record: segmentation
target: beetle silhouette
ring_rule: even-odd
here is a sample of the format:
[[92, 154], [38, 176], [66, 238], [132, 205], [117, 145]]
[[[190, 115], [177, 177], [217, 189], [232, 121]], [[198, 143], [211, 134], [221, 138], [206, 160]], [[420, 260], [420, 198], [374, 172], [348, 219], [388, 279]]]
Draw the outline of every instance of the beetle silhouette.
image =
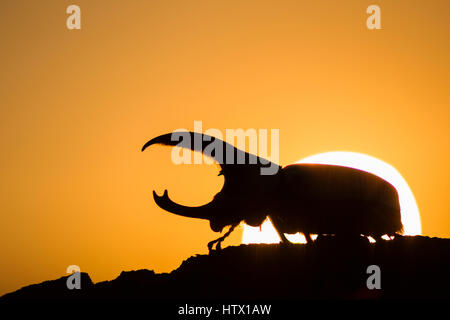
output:
[[[221, 243], [242, 221], [251, 226], [260, 226], [268, 216], [284, 244], [290, 243], [284, 234], [304, 233], [307, 242], [311, 242], [311, 234], [332, 235], [348, 238], [364, 236], [370, 236], [377, 239], [386, 234], [392, 236], [402, 232], [403, 228], [401, 220], [399, 200], [397, 191], [391, 184], [376, 175], [356, 169], [342, 166], [317, 164], [294, 164], [282, 167], [258, 156], [243, 151], [220, 139], [199, 133], [189, 132], [177, 132], [162, 135], [150, 140], [142, 147], [142, 151], [154, 144], [181, 147], [200, 152], [216, 160], [221, 167], [220, 175], [224, 175], [224, 184], [220, 192], [216, 194], [211, 202], [198, 207], [192, 207], [176, 204], [169, 197], [166, 189], [161, 197], [153, 190], [153, 196], [157, 205], [166, 211], [182, 216], [209, 220], [211, 229], [216, 232], [222, 232], [224, 227], [230, 226], [229, 230], [221, 237], [208, 243], [209, 251], [216, 243], [216, 249], [221, 249]], [[261, 169], [269, 167], [276, 168], [275, 174], [265, 175], [261, 173]]]

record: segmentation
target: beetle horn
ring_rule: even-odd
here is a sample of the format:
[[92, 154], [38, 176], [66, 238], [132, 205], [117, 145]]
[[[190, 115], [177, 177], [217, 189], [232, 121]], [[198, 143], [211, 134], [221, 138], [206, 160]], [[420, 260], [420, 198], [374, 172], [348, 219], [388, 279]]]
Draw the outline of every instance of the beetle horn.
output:
[[191, 207], [178, 204], [172, 201], [168, 196], [167, 190], [165, 190], [162, 196], [157, 195], [157, 193], [153, 190], [153, 196], [156, 203], [159, 207], [165, 210], [175, 214], [183, 216], [192, 218], [209, 219], [212, 207], [212, 204], [214, 200], [207, 204], [201, 206], [195, 207]]
[[[221, 167], [224, 172], [226, 167], [230, 165], [235, 168], [234, 164], [244, 164], [256, 168], [264, 167], [273, 165], [270, 161], [252, 154], [247, 153], [220, 139], [200, 133], [184, 131], [186, 132], [175, 132], [161, 135], [150, 140], [142, 147], [142, 152], [151, 145], [158, 144], [181, 147], [200, 152], [209, 157], [213, 158]], [[213, 144], [215, 148], [209, 148], [207, 147]]]
[[[244, 152], [225, 142], [217, 138], [199, 133], [185, 131], [187, 132], [175, 132], [158, 136], [147, 142], [142, 148], [142, 152], [148, 147], [155, 144], [160, 144], [170, 146], [176, 146], [200, 152], [212, 158], [222, 166], [225, 162], [224, 156], [225, 156], [227, 152], [236, 156], [245, 156], [245, 152]], [[210, 153], [204, 148], [211, 143], [213, 143], [220, 148], [221, 154], [215, 152], [218, 150], [214, 150], [214, 155], [211, 149]], [[238, 155], [235, 155], [237, 151]]]
[[[224, 175], [224, 186], [219, 193], [237, 201], [250, 195], [254, 197], [261, 197], [260, 190], [269, 189], [269, 186], [273, 185], [271, 176], [261, 176], [260, 171], [263, 166], [274, 166], [272, 162], [236, 148], [232, 145], [217, 138], [199, 133], [189, 132], [175, 132], [158, 136], [150, 140], [142, 147], [142, 152], [151, 145], [158, 144], [180, 147], [200, 152], [206, 156], [213, 158], [221, 167], [220, 175]], [[167, 211], [176, 214], [188, 217], [206, 219], [212, 219], [216, 215], [218, 209], [222, 209], [228, 204], [216, 196], [210, 203], [197, 207], [191, 207], [180, 205], [172, 201], [168, 196], [166, 190], [163, 195], [159, 196], [154, 192], [154, 199], [158, 206]], [[275, 168], [280, 168], [276, 164]]]

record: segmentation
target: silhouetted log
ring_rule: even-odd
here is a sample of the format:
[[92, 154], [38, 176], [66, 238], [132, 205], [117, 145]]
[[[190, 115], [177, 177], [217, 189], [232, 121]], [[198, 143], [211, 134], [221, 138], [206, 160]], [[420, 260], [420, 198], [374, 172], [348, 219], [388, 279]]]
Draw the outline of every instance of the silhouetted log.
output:
[[[156, 274], [152, 271], [146, 270], [123, 272], [114, 280], [92, 284], [88, 275], [83, 273], [82, 290], [68, 290], [66, 286], [66, 277], [25, 287], [2, 297], [0, 301], [27, 299], [133, 299], [178, 300], [257, 299], [367, 299], [450, 298], [450, 239], [431, 238], [419, 236], [409, 237], [396, 237], [393, 241], [381, 241], [371, 244], [365, 241], [354, 239], [342, 240], [331, 237], [306, 245], [301, 244], [288, 246], [279, 244], [245, 245], [231, 247], [206, 255], [196, 255], [184, 261], [179, 268], [170, 273]], [[366, 268], [371, 265], [380, 266], [381, 276], [381, 289], [368, 290], [366, 282], [369, 276]]]

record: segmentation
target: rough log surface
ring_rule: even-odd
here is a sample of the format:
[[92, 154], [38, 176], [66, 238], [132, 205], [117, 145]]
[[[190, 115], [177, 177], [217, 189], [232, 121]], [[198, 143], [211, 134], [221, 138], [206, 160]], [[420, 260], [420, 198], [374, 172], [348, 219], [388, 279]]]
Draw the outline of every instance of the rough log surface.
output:
[[[82, 290], [68, 290], [66, 286], [66, 276], [59, 279], [27, 286], [1, 297], [0, 301], [34, 300], [111, 299], [193, 300], [236, 299], [272, 299], [424, 299], [450, 299], [450, 239], [431, 238], [420, 236], [397, 237], [391, 241], [381, 241], [371, 244], [365, 241], [345, 241], [332, 238], [325, 238], [308, 245], [302, 244], [287, 246], [277, 244], [245, 245], [224, 248], [223, 250], [206, 255], [193, 256], [184, 261], [179, 268], [170, 273], [156, 274], [151, 270], [124, 271], [115, 279], [94, 284], [87, 273], [82, 273]], [[381, 290], [368, 290], [366, 283], [367, 279], [370, 275], [366, 273], [368, 265], [378, 265], [381, 270]]]

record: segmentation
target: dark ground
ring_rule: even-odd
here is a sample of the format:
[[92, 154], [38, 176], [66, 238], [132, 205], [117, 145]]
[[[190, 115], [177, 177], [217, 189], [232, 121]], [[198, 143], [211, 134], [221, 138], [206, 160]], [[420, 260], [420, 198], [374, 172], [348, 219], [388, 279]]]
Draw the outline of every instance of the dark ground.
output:
[[[345, 243], [332, 238], [324, 239], [308, 245], [243, 245], [236, 247], [229, 247], [209, 255], [196, 255], [185, 260], [179, 268], [170, 273], [156, 274], [150, 270], [124, 271], [114, 280], [94, 284], [87, 273], [82, 273], [82, 284], [80, 290], [68, 290], [66, 286], [66, 276], [58, 279], [24, 287], [1, 297], [0, 302], [23, 300], [43, 300], [51, 299], [64, 300], [131, 299], [216, 301], [222, 299], [246, 300], [313, 299], [450, 299], [450, 239], [431, 238], [419, 236], [396, 237], [393, 241], [380, 241], [371, 245], [365, 241]], [[381, 272], [381, 290], [368, 290], [366, 284], [367, 278], [371, 275], [366, 272], [368, 265], [379, 265]]]

